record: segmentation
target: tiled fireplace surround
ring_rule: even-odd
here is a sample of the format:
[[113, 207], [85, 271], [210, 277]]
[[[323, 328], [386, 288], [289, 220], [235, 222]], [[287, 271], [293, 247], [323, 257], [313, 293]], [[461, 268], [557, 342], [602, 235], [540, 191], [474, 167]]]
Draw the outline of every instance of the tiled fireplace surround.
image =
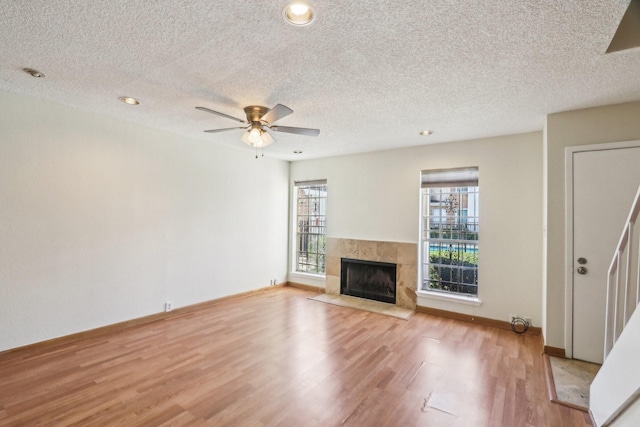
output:
[[328, 238], [326, 252], [327, 260], [325, 293], [340, 295], [340, 278], [341, 258], [346, 258], [371, 261], [393, 263], [397, 264], [396, 291], [396, 306], [415, 310], [417, 297], [416, 293], [417, 285], [417, 244], [410, 243], [375, 241], [335, 238]]

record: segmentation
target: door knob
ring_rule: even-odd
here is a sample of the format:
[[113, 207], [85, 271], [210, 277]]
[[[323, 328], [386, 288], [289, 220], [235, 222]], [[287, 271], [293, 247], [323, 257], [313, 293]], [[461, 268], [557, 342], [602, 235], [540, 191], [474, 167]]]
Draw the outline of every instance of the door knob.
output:
[[587, 273], [587, 268], [582, 266], [581, 266], [577, 268], [577, 271], [578, 273], [583, 275]]

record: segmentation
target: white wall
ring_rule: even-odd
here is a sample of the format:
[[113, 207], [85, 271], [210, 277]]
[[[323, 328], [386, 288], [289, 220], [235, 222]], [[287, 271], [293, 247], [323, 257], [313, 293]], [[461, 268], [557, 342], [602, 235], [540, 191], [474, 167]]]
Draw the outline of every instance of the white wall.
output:
[[565, 318], [565, 193], [564, 189], [565, 173], [565, 147], [611, 142], [627, 141], [640, 139], [640, 102], [635, 102], [552, 114], [548, 115], [545, 128], [544, 149], [545, 174], [544, 195], [546, 209], [545, 224], [546, 236], [545, 270], [544, 274], [545, 286], [545, 313], [544, 332], [546, 344], [553, 347], [565, 348], [564, 322]]
[[[425, 146], [364, 154], [295, 162], [291, 166], [291, 186], [294, 181], [324, 178], [328, 179], [328, 213], [327, 228], [329, 237], [418, 243], [419, 237], [419, 195], [421, 170], [474, 166], [479, 166], [480, 198], [480, 285], [479, 295], [483, 303], [477, 307], [423, 298], [418, 301], [420, 305], [508, 321], [510, 313], [531, 317], [534, 325], [539, 326], [542, 320], [542, 132]], [[292, 281], [304, 283], [304, 279], [291, 274]]]
[[0, 94], [0, 351], [163, 311], [165, 301], [173, 301], [175, 308], [270, 285], [271, 279], [286, 280], [287, 265], [288, 199], [289, 162], [266, 158], [254, 159], [249, 149], [234, 150], [164, 132], [11, 93]]

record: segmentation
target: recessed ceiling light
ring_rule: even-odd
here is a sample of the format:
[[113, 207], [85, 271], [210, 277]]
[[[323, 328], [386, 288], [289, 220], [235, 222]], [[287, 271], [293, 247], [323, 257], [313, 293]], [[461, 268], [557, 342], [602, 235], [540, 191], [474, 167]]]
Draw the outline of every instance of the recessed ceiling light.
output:
[[292, 152], [295, 154], [302, 154], [303, 152], [299, 150], [296, 150]]
[[292, 25], [299, 26], [309, 25], [315, 18], [315, 14], [313, 8], [308, 4], [304, 2], [298, 1], [290, 3], [284, 10], [283, 14], [287, 22]]
[[125, 96], [122, 96], [118, 98], [121, 102], [131, 105], [139, 105], [140, 103], [140, 101], [134, 98]]
[[423, 130], [425, 131], [421, 131], [419, 134], [423, 136], [427, 136], [432, 134], [433, 132], [430, 130]]
[[29, 68], [23, 68], [23, 72], [24, 71], [32, 76], [38, 78], [45, 77], [45, 75], [37, 70]]

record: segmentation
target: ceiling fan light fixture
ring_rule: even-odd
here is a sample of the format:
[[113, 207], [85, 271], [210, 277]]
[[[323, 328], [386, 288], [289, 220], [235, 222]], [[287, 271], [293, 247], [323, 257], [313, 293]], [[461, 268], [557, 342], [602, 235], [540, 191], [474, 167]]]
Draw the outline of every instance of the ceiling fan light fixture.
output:
[[251, 147], [260, 148], [265, 147], [269, 145], [274, 142], [274, 141], [270, 134], [263, 130], [258, 128], [252, 128], [243, 134], [241, 140]]
[[313, 8], [308, 4], [304, 2], [298, 1], [290, 3], [286, 6], [283, 12], [284, 17], [287, 22], [292, 25], [297, 26], [303, 26], [308, 25], [314, 20], [315, 16]]
[[242, 120], [232, 116], [205, 107], [195, 106], [196, 109], [227, 118], [244, 124], [246, 126], [205, 130], [205, 132], [212, 133], [216, 133], [228, 131], [236, 129], [244, 129], [241, 140], [248, 145], [255, 148], [262, 148], [276, 142], [270, 132], [280, 132], [300, 135], [313, 136], [318, 136], [321, 130], [317, 129], [275, 125], [273, 123], [293, 113], [293, 110], [281, 104], [278, 104], [272, 108], [256, 105], [250, 105], [244, 108], [246, 120]]
[[248, 141], [255, 144], [260, 142], [261, 138], [262, 130], [258, 127], [253, 127], [252, 129], [248, 131], [248, 135], [247, 137]]

